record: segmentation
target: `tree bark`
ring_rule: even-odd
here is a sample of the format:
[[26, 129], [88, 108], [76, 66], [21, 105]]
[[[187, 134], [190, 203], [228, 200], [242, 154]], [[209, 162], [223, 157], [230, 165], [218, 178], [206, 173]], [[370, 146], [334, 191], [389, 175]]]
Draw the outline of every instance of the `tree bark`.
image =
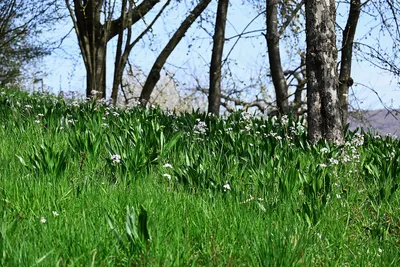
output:
[[[119, 31], [117, 44], [114, 68], [113, 86], [112, 87], [111, 96], [112, 104], [115, 105], [117, 104], [118, 93], [122, 78], [125, 63], [123, 67], [121, 67], [122, 59], [122, 50], [124, 31], [124, 24], [127, 22], [125, 18], [125, 12], [127, 5], [127, 0], [122, 0], [121, 9], [121, 23]], [[127, 41], [128, 42], [130, 42], [129, 37]], [[129, 36], [130, 38], [130, 34], [128, 34]]]
[[210, 68], [210, 87], [208, 101], [208, 112], [219, 116], [220, 111], [221, 99], [221, 91], [222, 69], [222, 59], [225, 40], [225, 33], [229, 0], [219, 0], [218, 3], [217, 13], [215, 25], [215, 30], [213, 40], [213, 47]]
[[[64, 0], [69, 11], [71, 19], [72, 19], [87, 73], [87, 82], [86, 97], [106, 98], [106, 60], [107, 42], [120, 33], [121, 23], [123, 23], [121, 17], [113, 21], [109, 20], [102, 24], [101, 21], [101, 13], [105, 0], [74, 0], [74, 7], [72, 8], [69, 0]], [[123, 25], [125, 28], [130, 27], [138, 21], [150, 11], [160, 0], [145, 0], [127, 12], [130, 17], [129, 24]]]
[[266, 0], [266, 9], [267, 13], [266, 20], [267, 32], [266, 36], [268, 51], [269, 60], [271, 75], [276, 95], [276, 100], [279, 114], [288, 114], [288, 88], [282, 67], [279, 44], [280, 36], [278, 29], [278, 0]]
[[348, 19], [343, 33], [341, 60], [339, 82], [339, 98], [341, 107], [342, 117], [342, 122], [343, 126], [347, 124], [348, 112], [348, 101], [349, 88], [353, 83], [351, 76], [352, 59], [353, 49], [353, 44], [357, 26], [360, 15], [361, 9], [361, 0], [350, 0], [350, 7]]
[[106, 44], [100, 21], [100, 16], [101, 8], [92, 1], [88, 0], [86, 1], [74, 0], [74, 10], [73, 14], [68, 2], [66, 1], [70, 11], [70, 15], [75, 19], [74, 24], [85, 66], [87, 74], [87, 81], [86, 96], [91, 97], [92, 96], [98, 98], [105, 96], [105, 76], [106, 54]]
[[142, 104], [146, 104], [150, 101], [150, 97], [153, 90], [156, 84], [160, 78], [160, 73], [166, 61], [176, 47], [184, 36], [189, 28], [202, 12], [204, 11], [211, 1], [212, 0], [201, 0], [198, 4], [190, 13], [182, 23], [168, 42], [155, 61], [143, 87], [139, 100]]
[[344, 140], [338, 93], [338, 86], [337, 65], [336, 63], [337, 55], [335, 25], [336, 19], [335, 0], [308, 0], [306, 3], [306, 34], [307, 52], [306, 56], [307, 76], [307, 95], [308, 117], [308, 138], [311, 143], [315, 143], [322, 139], [338, 144], [342, 144]]
[[[151, 30], [154, 24], [158, 19], [169, 4], [170, 4], [171, 0], [167, 0], [164, 5], [152, 21], [140, 35], [131, 43], [132, 30], [129, 26], [126, 37], [124, 50], [122, 52], [123, 38], [123, 33], [125, 29], [124, 25], [129, 23], [129, 21], [125, 21], [127, 19], [129, 20], [131, 18], [121, 15], [121, 20], [123, 22], [120, 26], [120, 34], [118, 35], [118, 39], [116, 51], [115, 66], [114, 73], [114, 77], [111, 98], [114, 106], [117, 102], [119, 87], [122, 83], [122, 78], [125, 67], [130, 53], [133, 48], [143, 37], [146, 34]], [[126, 0], [123, 0], [122, 6], [127, 6]], [[131, 0], [130, 1], [130, 5], [132, 5]], [[129, 7], [132, 9], [132, 6]], [[124, 10], [124, 7], [121, 8]]]

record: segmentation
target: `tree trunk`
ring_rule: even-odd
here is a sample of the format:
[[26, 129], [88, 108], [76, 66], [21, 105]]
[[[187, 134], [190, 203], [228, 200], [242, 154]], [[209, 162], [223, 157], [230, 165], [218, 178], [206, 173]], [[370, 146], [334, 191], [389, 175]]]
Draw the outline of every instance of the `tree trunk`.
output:
[[[100, 98], [105, 97], [105, 76], [106, 54], [106, 45], [104, 33], [101, 29], [102, 29], [100, 22], [100, 15], [101, 7], [94, 5], [95, 1], [84, 1], [74, 0], [74, 20], [81, 23], [74, 23], [74, 24], [82, 54], [87, 74], [87, 81], [86, 96], [91, 97]], [[71, 8], [70, 10], [71, 16], [73, 16]]]
[[208, 101], [208, 112], [214, 114], [218, 116], [220, 112], [221, 98], [221, 91], [222, 69], [222, 59], [225, 40], [225, 33], [229, 0], [219, 0], [215, 25], [215, 30], [213, 40], [213, 47], [210, 68], [210, 85]]
[[342, 117], [342, 122], [343, 126], [347, 124], [348, 110], [348, 101], [349, 88], [353, 83], [351, 76], [352, 57], [353, 51], [353, 43], [360, 14], [361, 10], [361, 0], [351, 0], [350, 5], [349, 16], [343, 34], [342, 46], [341, 59], [340, 74], [339, 79], [339, 98], [341, 107]]
[[106, 47], [101, 43], [95, 45], [95, 49], [91, 49], [90, 53], [91, 63], [89, 64], [85, 64], [87, 75], [87, 79], [86, 96], [89, 98], [93, 98], [97, 99], [106, 98]]
[[[119, 87], [122, 81], [123, 72], [125, 64], [121, 67], [122, 59], [122, 50], [124, 31], [124, 27], [123, 27], [126, 22], [125, 15], [126, 15], [125, 11], [127, 6], [127, 1], [129, 0], [122, 0], [121, 9], [121, 23], [119, 31], [117, 44], [114, 68], [114, 73], [112, 89], [111, 94], [111, 100], [113, 105], [116, 105], [118, 96]], [[128, 37], [126, 46], [128, 46], [130, 41]], [[130, 37], [130, 34], [127, 35]]]
[[335, 25], [336, 19], [335, 0], [308, 0], [306, 3], [306, 34], [307, 52], [306, 56], [307, 76], [307, 95], [308, 117], [308, 138], [311, 143], [315, 143], [322, 139], [339, 144], [343, 143], [344, 139], [339, 100], [337, 91], [338, 87], [337, 65], [336, 63], [337, 55]]
[[279, 44], [280, 36], [278, 30], [278, 0], [266, 0], [266, 9], [267, 13], [266, 18], [267, 33], [266, 36], [268, 51], [269, 60], [271, 75], [276, 95], [276, 100], [279, 114], [288, 114], [288, 88], [282, 67], [281, 61]]
[[[111, 21], [112, 14], [102, 14], [102, 10], [105, 0], [100, 0], [96, 1], [90, 0], [73, 0], [74, 6], [72, 9], [69, 0], [65, 0], [66, 5], [72, 19], [87, 73], [87, 82], [86, 97], [106, 98], [106, 60], [107, 42], [120, 33], [122, 21], [121, 17]], [[128, 10], [127, 14], [130, 18], [129, 23], [123, 25], [124, 29], [130, 27], [141, 19], [160, 1], [158, 0], [144, 0], [139, 4]], [[106, 20], [104, 24], [101, 23], [101, 16], [107, 16], [111, 19]]]
[[201, 0], [198, 4], [190, 13], [182, 23], [176, 31], [162, 51], [157, 58], [148, 76], [144, 85], [139, 99], [142, 104], [149, 103], [151, 94], [156, 84], [160, 78], [160, 74], [161, 70], [165, 63], [168, 58], [180, 41], [184, 36], [189, 28], [202, 12], [204, 11], [211, 1], [212, 0]]
[[[123, 73], [131, 51], [136, 44], [150, 31], [155, 23], [164, 11], [169, 4], [170, 4], [171, 0], [167, 0], [165, 4], [154, 18], [151, 23], [149, 23], [144, 31], [131, 43], [132, 30], [130, 26], [127, 31], [124, 50], [122, 50], [123, 42], [123, 33], [125, 29], [124, 25], [129, 23], [129, 17], [126, 17], [123, 13], [120, 18], [122, 22], [120, 26], [120, 32], [118, 36], [118, 40], [117, 45], [115, 62], [114, 77], [111, 98], [114, 105], [117, 103], [117, 99], [118, 95], [119, 87], [122, 83]], [[122, 10], [125, 10], [127, 4], [127, 0], [123, 0], [122, 5]], [[132, 5], [135, 4], [130, 1], [129, 5], [130, 5], [129, 9], [132, 9]]]

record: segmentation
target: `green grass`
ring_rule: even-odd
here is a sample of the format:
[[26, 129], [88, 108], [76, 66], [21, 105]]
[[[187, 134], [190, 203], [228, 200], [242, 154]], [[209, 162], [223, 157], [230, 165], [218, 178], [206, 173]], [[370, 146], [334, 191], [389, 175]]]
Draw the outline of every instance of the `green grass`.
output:
[[72, 102], [45, 95], [28, 95], [19, 91], [0, 91], [0, 266], [264, 266], [383, 266], [400, 264], [400, 211], [398, 185], [400, 177], [400, 144], [397, 139], [377, 137], [369, 133], [346, 132], [347, 145], [333, 146], [322, 142], [316, 145], [308, 145], [303, 121], [295, 121], [290, 118], [264, 120], [244, 114], [236, 113], [222, 119], [197, 113], [175, 115], [156, 108], [121, 110], [93, 102]]

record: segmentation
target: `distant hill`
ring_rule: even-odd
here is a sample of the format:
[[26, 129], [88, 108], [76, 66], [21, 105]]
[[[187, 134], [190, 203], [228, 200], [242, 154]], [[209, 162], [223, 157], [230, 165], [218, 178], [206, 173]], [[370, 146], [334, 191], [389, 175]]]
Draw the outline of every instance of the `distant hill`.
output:
[[400, 113], [396, 112], [389, 113], [387, 110], [383, 109], [384, 110], [373, 110], [352, 112], [349, 116], [350, 129], [354, 130], [358, 127], [362, 127], [365, 129], [371, 129], [375, 132], [379, 133], [382, 135], [392, 134], [400, 138]]

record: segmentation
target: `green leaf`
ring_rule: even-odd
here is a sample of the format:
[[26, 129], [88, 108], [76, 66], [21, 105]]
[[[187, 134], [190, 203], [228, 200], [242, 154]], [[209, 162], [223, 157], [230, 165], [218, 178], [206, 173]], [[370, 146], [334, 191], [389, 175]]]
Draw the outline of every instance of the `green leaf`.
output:
[[25, 161], [21, 156], [17, 155], [16, 156], [19, 160], [23, 166], [27, 167], [27, 165]]

